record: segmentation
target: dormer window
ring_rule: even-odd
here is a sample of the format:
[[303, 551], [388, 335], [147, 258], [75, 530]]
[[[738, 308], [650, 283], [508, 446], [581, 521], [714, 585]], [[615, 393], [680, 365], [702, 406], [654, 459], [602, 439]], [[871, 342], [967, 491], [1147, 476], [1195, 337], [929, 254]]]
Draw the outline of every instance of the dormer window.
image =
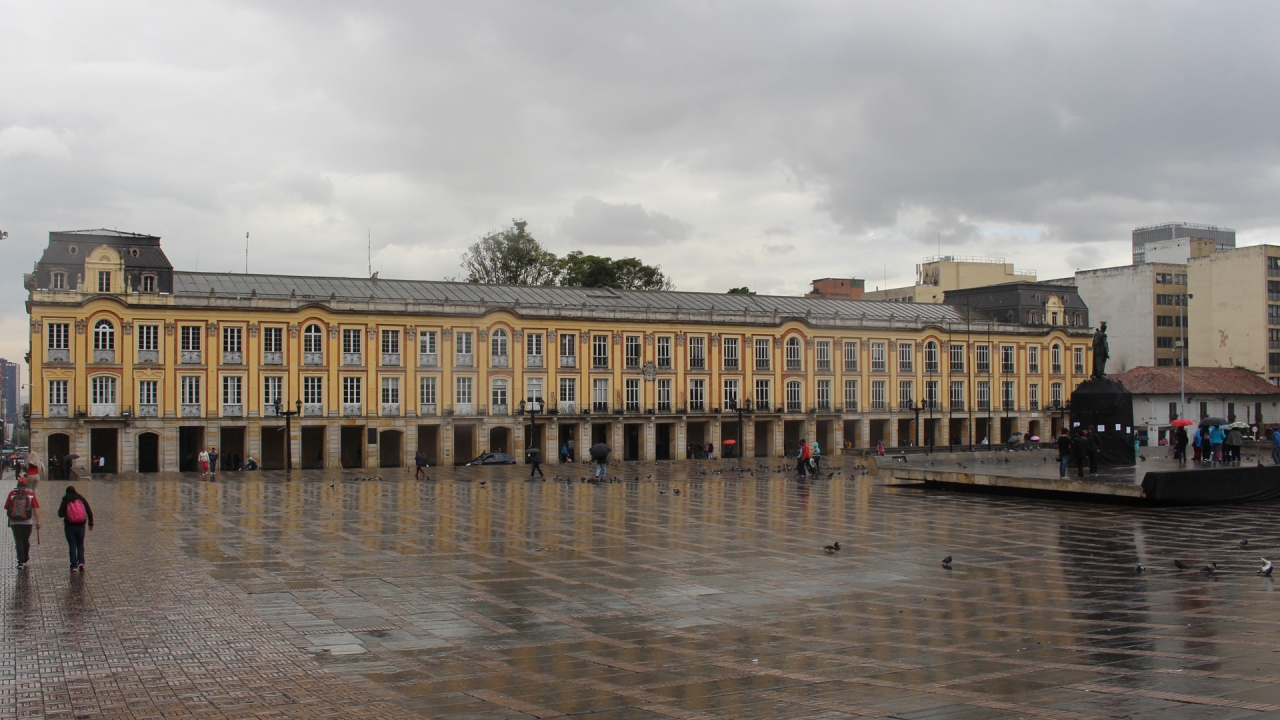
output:
[[156, 277], [153, 275], [143, 275], [141, 278], [141, 292], [146, 293], [152, 293], [156, 292]]
[[66, 274], [63, 272], [53, 272], [51, 275], [51, 289], [58, 290], [66, 289]]
[[111, 272], [107, 271], [98, 271], [98, 292], [103, 293], [111, 292]]

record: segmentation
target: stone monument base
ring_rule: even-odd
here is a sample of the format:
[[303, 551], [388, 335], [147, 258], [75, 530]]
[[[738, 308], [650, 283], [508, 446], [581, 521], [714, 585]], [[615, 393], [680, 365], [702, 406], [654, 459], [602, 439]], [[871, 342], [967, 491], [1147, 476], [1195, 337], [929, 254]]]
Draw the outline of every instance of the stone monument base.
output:
[[1071, 419], [1073, 427], [1078, 426], [1098, 434], [1102, 441], [1101, 462], [1115, 466], [1135, 465], [1136, 461], [1134, 442], [1132, 395], [1119, 381], [1107, 378], [1092, 378], [1078, 385], [1071, 397]]

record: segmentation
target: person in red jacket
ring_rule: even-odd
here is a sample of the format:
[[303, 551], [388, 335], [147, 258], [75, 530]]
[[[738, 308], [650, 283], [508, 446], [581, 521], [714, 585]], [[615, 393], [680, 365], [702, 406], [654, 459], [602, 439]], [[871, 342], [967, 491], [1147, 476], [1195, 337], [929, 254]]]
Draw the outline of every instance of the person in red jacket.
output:
[[40, 528], [38, 513], [39, 504], [34, 493], [27, 488], [27, 477], [19, 475], [17, 487], [9, 493], [4, 505], [5, 513], [8, 519], [8, 523], [14, 537], [14, 542], [17, 555], [17, 565], [19, 569], [25, 568], [29, 560], [30, 544], [30, 537], [33, 527]]

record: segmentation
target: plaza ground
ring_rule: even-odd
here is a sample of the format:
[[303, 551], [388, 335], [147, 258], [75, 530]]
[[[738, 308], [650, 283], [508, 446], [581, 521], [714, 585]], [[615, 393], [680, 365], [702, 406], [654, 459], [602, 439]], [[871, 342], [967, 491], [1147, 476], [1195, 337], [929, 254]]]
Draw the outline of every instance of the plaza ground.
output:
[[[1280, 718], [1280, 602], [1271, 579], [1254, 575], [1263, 555], [1280, 560], [1279, 506], [1149, 509], [894, 488], [859, 472], [850, 457], [836, 475], [799, 484], [780, 460], [721, 461], [613, 464], [614, 483], [583, 484], [589, 466], [547, 466], [547, 482], [526, 482], [527, 466], [432, 469], [430, 481], [414, 481], [411, 470], [223, 474], [215, 484], [172, 473], [76, 482], [93, 505], [99, 526], [88, 538], [88, 575], [69, 575], [60, 524], [53, 516], [66, 482], [44, 482], [37, 490], [45, 515], [43, 539], [28, 570], [13, 568], [11, 536], [1, 539], [0, 718], [540, 718], [582, 715], [598, 720], [645, 718]], [[1217, 561], [1217, 574], [1175, 570], [1175, 557], [1196, 568]], [[844, 549], [831, 555], [821, 548], [838, 539]]]

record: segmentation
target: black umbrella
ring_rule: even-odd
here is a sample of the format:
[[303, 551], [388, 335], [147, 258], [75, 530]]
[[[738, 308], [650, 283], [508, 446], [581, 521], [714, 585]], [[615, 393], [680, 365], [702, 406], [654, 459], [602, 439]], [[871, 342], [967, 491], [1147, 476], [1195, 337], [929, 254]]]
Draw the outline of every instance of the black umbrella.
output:
[[1202, 427], [1223, 426], [1228, 424], [1226, 420], [1218, 417], [1209, 417], [1201, 420], [1199, 425]]
[[64, 457], [65, 460], [72, 460], [79, 459], [80, 456], [77, 454], [70, 454]]
[[593, 459], [601, 460], [606, 459], [609, 454], [612, 450], [610, 446], [604, 443], [597, 443], [591, 447], [589, 453]]

